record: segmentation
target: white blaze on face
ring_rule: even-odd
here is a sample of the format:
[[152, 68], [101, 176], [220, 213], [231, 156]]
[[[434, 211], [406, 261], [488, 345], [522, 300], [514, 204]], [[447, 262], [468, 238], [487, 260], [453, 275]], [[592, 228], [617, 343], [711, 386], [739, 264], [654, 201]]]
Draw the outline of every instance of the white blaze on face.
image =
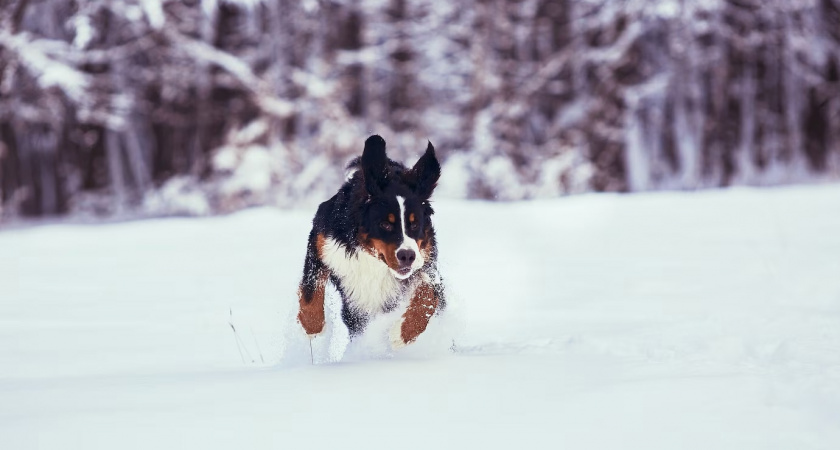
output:
[[402, 242], [400, 246], [396, 251], [405, 250], [412, 250], [415, 254], [415, 259], [411, 267], [411, 271], [404, 276], [392, 270], [393, 275], [400, 279], [406, 279], [414, 272], [421, 267], [422, 267], [425, 261], [415, 240], [407, 235], [407, 221], [405, 203], [405, 198], [398, 196], [396, 198], [398, 202], [400, 210], [400, 220], [402, 235]]

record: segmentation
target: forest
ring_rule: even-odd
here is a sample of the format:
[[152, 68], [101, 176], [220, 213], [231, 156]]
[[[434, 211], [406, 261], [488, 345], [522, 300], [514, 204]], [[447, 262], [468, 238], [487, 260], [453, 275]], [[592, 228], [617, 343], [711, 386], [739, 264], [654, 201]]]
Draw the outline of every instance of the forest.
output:
[[391, 158], [412, 162], [431, 140], [443, 162], [447, 196], [499, 200], [546, 198], [591, 191], [632, 192], [666, 189], [690, 190], [738, 185], [763, 186], [840, 178], [840, 0], [461, 0], [444, 2], [429, 0], [0, 0], [0, 219], [51, 216], [201, 215], [227, 212], [254, 205], [290, 206], [330, 196], [344, 177], [344, 164], [360, 153], [364, 139], [375, 132], [387, 138]]

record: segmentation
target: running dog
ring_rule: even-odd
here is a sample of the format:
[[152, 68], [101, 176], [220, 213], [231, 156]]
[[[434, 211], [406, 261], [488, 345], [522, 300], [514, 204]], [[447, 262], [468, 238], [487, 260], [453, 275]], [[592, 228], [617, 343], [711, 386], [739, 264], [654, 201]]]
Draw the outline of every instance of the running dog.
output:
[[347, 167], [352, 173], [334, 196], [320, 205], [313, 220], [299, 290], [299, 322], [308, 336], [313, 337], [321, 333], [325, 326], [324, 295], [328, 283], [334, 285], [342, 299], [342, 318], [352, 338], [361, 334], [372, 317], [393, 310], [408, 301], [406, 311], [392, 327], [390, 337], [392, 348], [398, 349], [416, 340], [425, 330], [431, 317], [445, 307], [444, 289], [437, 265], [437, 250], [430, 198], [442, 171], [430, 141], [424, 154], [411, 169], [387, 158], [385, 140], [377, 134], [366, 139], [362, 156], [353, 160]]

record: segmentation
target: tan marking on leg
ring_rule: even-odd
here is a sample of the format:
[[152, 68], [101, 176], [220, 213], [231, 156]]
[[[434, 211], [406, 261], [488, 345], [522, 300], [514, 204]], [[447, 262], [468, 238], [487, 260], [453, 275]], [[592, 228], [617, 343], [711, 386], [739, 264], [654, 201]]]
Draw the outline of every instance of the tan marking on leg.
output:
[[431, 285], [423, 283], [417, 287], [408, 307], [402, 318], [400, 337], [404, 344], [412, 343], [426, 328], [438, 305], [438, 300]]
[[324, 255], [323, 256], [323, 251], [326, 241], [326, 237], [321, 233], [319, 233], [316, 238], [316, 246], [318, 253], [319, 258], [323, 261]]
[[[299, 298], [299, 313], [297, 318], [307, 334], [311, 336], [319, 334], [323, 331], [325, 323], [324, 298], [326, 285], [329, 277], [328, 270], [322, 269], [317, 275], [316, 285], [311, 298], [308, 302], [304, 297], [303, 289], [299, 288], [298, 294]], [[318, 234], [316, 243], [319, 257], [322, 257], [325, 238], [322, 234]]]
[[306, 302], [301, 291], [299, 291], [299, 297], [300, 309], [297, 318], [308, 335], [316, 335], [322, 332], [325, 324], [324, 301], [324, 297], [325, 283], [319, 283], [314, 293], [311, 302]]

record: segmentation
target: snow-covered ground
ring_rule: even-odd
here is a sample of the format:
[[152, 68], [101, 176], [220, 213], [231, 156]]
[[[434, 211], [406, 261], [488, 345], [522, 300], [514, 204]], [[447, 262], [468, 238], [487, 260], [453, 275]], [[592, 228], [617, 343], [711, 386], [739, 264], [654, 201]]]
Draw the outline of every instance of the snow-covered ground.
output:
[[[308, 345], [291, 319], [310, 220], [314, 211], [250, 210], [227, 217], [153, 220], [109, 225], [53, 225], [0, 232], [0, 449], [460, 448], [673, 449], [840, 449], [840, 185], [773, 189], [632, 195], [588, 195], [551, 201], [501, 204], [445, 200], [435, 203], [443, 270], [451, 289], [452, 305], [414, 345], [390, 355], [375, 323], [369, 338], [351, 345], [342, 363], [311, 365]], [[316, 359], [327, 360], [328, 335], [315, 344]], [[331, 351], [341, 353], [341, 329], [337, 327]]]

